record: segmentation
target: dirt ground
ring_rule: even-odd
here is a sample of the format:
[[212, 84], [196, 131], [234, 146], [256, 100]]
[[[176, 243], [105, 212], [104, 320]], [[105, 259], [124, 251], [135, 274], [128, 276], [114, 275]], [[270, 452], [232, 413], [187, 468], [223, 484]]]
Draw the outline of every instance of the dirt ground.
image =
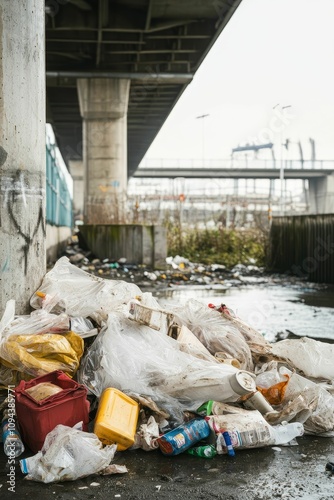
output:
[[193, 500], [202, 499], [247, 500], [268, 500], [272, 498], [314, 500], [334, 500], [334, 476], [325, 470], [326, 463], [334, 461], [334, 439], [306, 436], [298, 439], [299, 446], [267, 448], [239, 451], [234, 458], [226, 456], [217, 456], [212, 459], [204, 459], [184, 454], [173, 457], [164, 457], [160, 451], [146, 452], [139, 450], [116, 453], [114, 463], [126, 465], [128, 469], [128, 474], [108, 476], [93, 475], [77, 481], [47, 485], [25, 480], [17, 463], [15, 470], [15, 492], [8, 491], [7, 476], [8, 471], [7, 460], [1, 449], [0, 472], [0, 498], [6, 500], [12, 498], [32, 498], [36, 500], [108, 499], [119, 498], [123, 500], [183, 500], [189, 498]]

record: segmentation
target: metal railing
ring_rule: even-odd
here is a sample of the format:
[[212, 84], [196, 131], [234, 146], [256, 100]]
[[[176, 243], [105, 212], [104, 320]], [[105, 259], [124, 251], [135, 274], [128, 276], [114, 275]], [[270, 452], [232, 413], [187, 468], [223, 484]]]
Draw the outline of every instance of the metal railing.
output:
[[[271, 169], [275, 168], [279, 170], [281, 167], [281, 159], [253, 159], [241, 158], [219, 159], [169, 159], [167, 158], [159, 159], [145, 158], [139, 166], [140, 169], [151, 168], [157, 168], [161, 169], [166, 168], [224, 168], [239, 169], [256, 168]], [[284, 159], [283, 162], [284, 169], [306, 169], [319, 170], [334, 169], [334, 160], [294, 160]]]
[[46, 147], [46, 223], [56, 226], [60, 226], [73, 227], [73, 219], [72, 200], [66, 180], [59, 166], [56, 151], [56, 146], [47, 140]]

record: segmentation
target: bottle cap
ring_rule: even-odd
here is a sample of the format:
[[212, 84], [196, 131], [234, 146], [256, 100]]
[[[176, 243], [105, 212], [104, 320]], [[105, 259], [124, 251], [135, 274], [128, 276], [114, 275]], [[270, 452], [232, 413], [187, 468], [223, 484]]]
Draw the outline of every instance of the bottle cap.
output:
[[231, 376], [229, 380], [232, 390], [237, 394], [241, 396], [243, 395], [252, 393], [256, 391], [256, 384], [254, 379], [251, 374], [245, 371], [240, 371]]

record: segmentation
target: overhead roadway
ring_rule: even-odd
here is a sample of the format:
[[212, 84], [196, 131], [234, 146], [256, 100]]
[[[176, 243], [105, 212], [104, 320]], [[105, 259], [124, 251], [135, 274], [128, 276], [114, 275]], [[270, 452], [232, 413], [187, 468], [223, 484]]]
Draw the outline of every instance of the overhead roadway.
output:
[[[207, 179], [211, 178], [248, 179], [280, 179], [280, 168], [191, 168], [178, 167], [176, 168], [140, 168], [134, 173], [134, 177], [139, 178], [203, 178]], [[324, 169], [284, 169], [284, 179], [309, 179], [324, 178], [328, 176], [334, 175], [334, 170]]]
[[82, 158], [82, 124], [79, 107], [76, 84], [77, 78], [129, 78], [131, 82], [128, 115], [128, 176], [133, 174], [164, 122], [217, 38], [242, 0], [50, 0], [46, 0], [46, 60], [47, 94], [47, 119], [53, 126], [59, 147], [66, 163]]

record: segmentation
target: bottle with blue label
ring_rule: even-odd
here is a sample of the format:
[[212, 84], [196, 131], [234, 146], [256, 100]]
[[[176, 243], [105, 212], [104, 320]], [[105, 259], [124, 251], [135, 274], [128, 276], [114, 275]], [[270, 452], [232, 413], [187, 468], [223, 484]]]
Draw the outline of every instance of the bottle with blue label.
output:
[[157, 439], [160, 449], [164, 455], [168, 455], [171, 456], [180, 454], [198, 442], [208, 437], [210, 433], [210, 428], [208, 424], [204, 419], [197, 418], [187, 422], [167, 433]]

